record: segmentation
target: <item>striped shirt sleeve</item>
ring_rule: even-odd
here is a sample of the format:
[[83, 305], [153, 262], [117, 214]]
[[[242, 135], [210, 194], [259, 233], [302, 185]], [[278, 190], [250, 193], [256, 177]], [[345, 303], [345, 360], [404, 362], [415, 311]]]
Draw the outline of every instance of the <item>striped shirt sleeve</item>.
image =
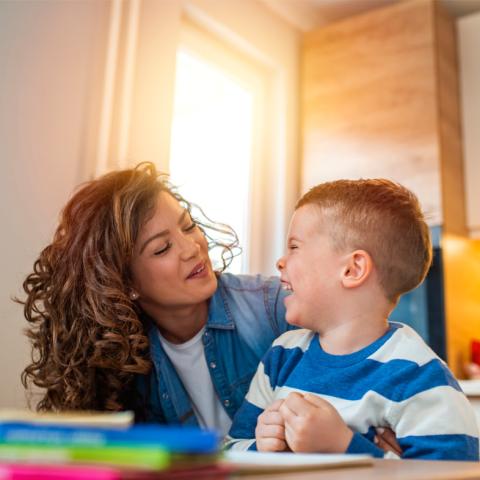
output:
[[399, 443], [403, 451], [402, 458], [418, 458], [440, 460], [467, 460], [478, 461], [479, 457], [478, 429], [475, 417], [468, 400], [451, 373], [439, 359], [435, 359], [416, 369], [417, 375], [406, 382], [400, 400], [391, 404], [390, 416]]
[[281, 375], [288, 375], [303, 354], [312, 336], [311, 332], [304, 330], [293, 330], [285, 333], [276, 339], [260, 363], [256, 373], [252, 380], [249, 390], [242, 405], [234, 417], [231, 429], [224, 442], [224, 448], [235, 450], [256, 450], [255, 431], [258, 416], [275, 401], [274, 395], [276, 386], [282, 382]]

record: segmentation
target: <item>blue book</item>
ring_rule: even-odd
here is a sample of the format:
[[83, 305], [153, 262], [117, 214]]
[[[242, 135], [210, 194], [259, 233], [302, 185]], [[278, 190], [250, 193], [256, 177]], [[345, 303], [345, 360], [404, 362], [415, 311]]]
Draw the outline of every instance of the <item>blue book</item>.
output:
[[158, 447], [174, 453], [201, 453], [212, 454], [218, 452], [219, 446], [219, 434], [215, 431], [191, 427], [167, 426], [155, 424], [135, 425], [127, 428], [103, 427], [85, 427], [23, 422], [0, 422], [0, 443], [8, 443], [38, 445], [48, 445], [103, 446]]

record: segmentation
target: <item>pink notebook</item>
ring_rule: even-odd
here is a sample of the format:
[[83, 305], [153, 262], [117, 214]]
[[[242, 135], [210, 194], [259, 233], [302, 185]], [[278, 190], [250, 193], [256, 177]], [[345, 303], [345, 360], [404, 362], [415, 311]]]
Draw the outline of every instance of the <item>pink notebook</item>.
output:
[[54, 466], [40, 465], [0, 463], [0, 480], [94, 480], [121, 480], [121, 476], [119, 471], [107, 467], [73, 466]]

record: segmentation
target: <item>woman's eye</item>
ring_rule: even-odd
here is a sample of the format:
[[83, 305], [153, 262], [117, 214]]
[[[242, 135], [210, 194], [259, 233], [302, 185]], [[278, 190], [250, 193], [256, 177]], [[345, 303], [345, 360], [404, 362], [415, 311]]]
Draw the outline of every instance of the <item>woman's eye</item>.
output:
[[170, 249], [171, 245], [171, 243], [169, 242], [162, 248], [158, 250], [154, 251], [154, 255], [158, 256], [166, 252]]
[[193, 223], [184, 229], [187, 232], [191, 231], [196, 227], [196, 223], [195, 222], [191, 222]]

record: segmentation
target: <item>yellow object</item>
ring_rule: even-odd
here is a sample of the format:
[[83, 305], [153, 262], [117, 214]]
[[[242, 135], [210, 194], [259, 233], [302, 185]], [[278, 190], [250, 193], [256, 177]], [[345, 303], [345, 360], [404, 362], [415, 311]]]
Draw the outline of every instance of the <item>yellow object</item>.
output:
[[464, 366], [470, 359], [470, 344], [472, 339], [480, 340], [480, 241], [449, 234], [444, 234], [442, 242], [443, 252], [444, 272], [445, 312], [446, 322], [447, 356], [449, 365], [456, 376], [460, 378], [465, 377]]
[[43, 423], [50, 423], [66, 425], [105, 427], [127, 427], [133, 424], [134, 420], [134, 413], [130, 411], [120, 412], [103, 412], [81, 411], [74, 411], [54, 413], [44, 412], [34, 412], [29, 410], [11, 409], [0, 409], [0, 422], [20, 422]]

